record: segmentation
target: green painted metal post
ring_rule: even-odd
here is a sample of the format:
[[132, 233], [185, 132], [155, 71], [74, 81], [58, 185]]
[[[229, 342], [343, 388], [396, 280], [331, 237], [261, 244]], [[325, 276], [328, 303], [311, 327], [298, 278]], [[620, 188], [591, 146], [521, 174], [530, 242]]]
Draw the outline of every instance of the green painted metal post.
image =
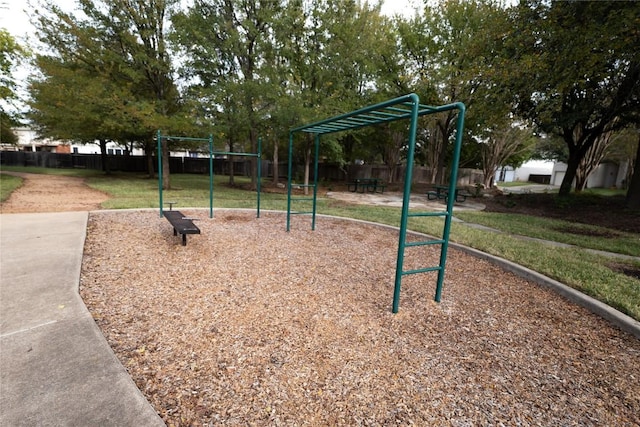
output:
[[318, 168], [319, 156], [319, 145], [320, 138], [319, 134], [315, 134], [315, 152], [314, 173], [313, 202], [312, 215], [312, 230], [315, 230], [316, 217], [317, 199], [318, 175], [319, 166]]
[[[449, 196], [447, 202], [447, 209], [448, 215], [445, 216], [445, 221], [443, 233], [443, 238], [444, 242], [441, 250], [440, 265], [445, 266], [449, 241], [449, 237], [455, 199], [457, 182], [458, 166], [460, 157], [464, 125], [464, 119], [466, 108], [463, 103], [456, 103], [454, 104], [458, 111], [456, 134], [456, 139], [452, 162], [452, 169], [450, 175], [449, 192]], [[435, 302], [440, 302], [442, 291], [445, 272], [445, 268], [441, 268], [438, 273], [437, 283], [435, 297]]]
[[261, 183], [262, 175], [261, 177], [262, 161], [261, 155], [262, 153], [262, 139], [260, 136], [258, 139], [257, 168], [257, 218], [260, 218], [260, 209], [261, 187]]
[[162, 179], [163, 175], [162, 164], [161, 135], [161, 131], [159, 128], [156, 135], [157, 141], [157, 147], [158, 169], [158, 176], [159, 198], [159, 209], [160, 217], [164, 216], [163, 215], [163, 188]]
[[213, 137], [211, 133], [209, 136], [209, 175], [209, 185], [210, 195], [209, 217], [213, 219]]
[[407, 162], [405, 177], [401, 218], [396, 271], [394, 292], [392, 308], [392, 313], [397, 313], [399, 309], [399, 304], [404, 256], [404, 251], [406, 240], [406, 232], [408, 224], [408, 217], [410, 202], [411, 183], [412, 179], [414, 156], [416, 141], [419, 101], [418, 95], [411, 94], [412, 107], [407, 156], [406, 162]]
[[287, 208], [286, 227], [286, 231], [289, 232], [290, 230], [291, 205], [292, 181], [292, 170], [293, 148], [293, 133], [294, 132], [290, 131], [289, 136], [288, 164], [288, 169], [287, 192]]

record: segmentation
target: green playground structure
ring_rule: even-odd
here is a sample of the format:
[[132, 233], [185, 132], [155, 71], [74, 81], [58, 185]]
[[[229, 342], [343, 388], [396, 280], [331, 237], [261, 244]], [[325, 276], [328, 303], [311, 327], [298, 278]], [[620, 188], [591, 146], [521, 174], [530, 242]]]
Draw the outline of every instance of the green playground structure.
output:
[[[449, 194], [455, 194], [464, 125], [465, 105], [459, 102], [440, 106], [430, 106], [421, 104], [417, 94], [409, 94], [321, 121], [291, 129], [289, 133], [288, 177], [286, 230], [290, 231], [291, 215], [311, 215], [311, 229], [315, 231], [316, 206], [318, 175], [319, 145], [321, 135], [361, 128], [368, 126], [401, 120], [410, 120], [407, 160], [405, 176], [394, 291], [392, 309], [393, 313], [398, 313], [402, 277], [406, 275], [436, 271], [438, 275], [434, 301], [440, 302], [442, 293], [453, 208], [455, 201], [454, 196], [446, 199], [446, 212], [409, 212], [411, 184], [412, 180], [418, 118], [425, 115], [457, 110], [456, 133], [451, 171], [449, 177]], [[293, 181], [292, 167], [294, 134], [300, 132], [315, 134], [314, 173], [314, 183], [306, 185], [314, 190], [312, 197], [292, 197]], [[438, 239], [407, 243], [406, 238], [409, 217], [444, 217], [443, 235]], [[403, 270], [405, 248], [425, 245], [440, 245], [440, 265], [411, 270]], [[292, 204], [298, 201], [312, 202], [312, 210], [292, 211]], [[296, 188], [303, 187], [295, 183]]]
[[213, 164], [213, 155], [228, 155], [232, 156], [257, 157], [257, 217], [260, 217], [261, 174], [262, 140], [258, 137], [257, 153], [230, 152], [213, 150], [213, 136], [211, 135], [207, 138], [200, 138], [162, 135], [161, 129], [156, 134], [157, 144], [159, 204], [160, 217], [163, 217], [163, 173], [162, 156], [159, 154], [162, 153], [162, 140], [173, 140], [199, 142], [208, 142], [209, 152], [209, 218], [213, 218], [214, 171]]

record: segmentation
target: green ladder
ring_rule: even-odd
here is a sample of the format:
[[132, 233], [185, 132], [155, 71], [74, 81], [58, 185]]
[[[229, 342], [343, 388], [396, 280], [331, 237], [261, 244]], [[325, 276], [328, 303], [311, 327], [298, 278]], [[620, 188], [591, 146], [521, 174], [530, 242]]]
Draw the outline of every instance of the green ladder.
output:
[[[290, 232], [291, 216], [294, 215], [311, 215], [312, 219], [311, 229], [315, 230], [316, 219], [318, 176], [318, 166], [319, 144], [320, 139], [318, 134], [315, 134], [314, 143], [315, 146], [313, 184], [294, 184], [292, 180], [292, 161], [289, 160], [288, 165], [288, 177], [287, 190], [288, 194], [287, 201], [287, 210], [286, 231]], [[312, 197], [292, 197], [292, 191], [294, 187], [299, 188], [310, 188], [313, 190]], [[292, 202], [311, 202], [312, 207], [312, 211], [304, 210], [292, 211]], [[289, 155], [289, 159], [293, 158], [293, 133], [290, 133]]]
[[[438, 275], [434, 300], [440, 303], [444, 279], [450, 232], [455, 197], [446, 197], [446, 210], [442, 212], [410, 212], [410, 197], [415, 147], [415, 139], [417, 122], [413, 119], [410, 126], [409, 149], [407, 155], [407, 168], [405, 176], [402, 211], [400, 228], [394, 292], [392, 307], [392, 312], [397, 313], [399, 309], [399, 302], [402, 276], [438, 271]], [[441, 239], [430, 239], [414, 242], [407, 242], [406, 238], [408, 230], [408, 220], [413, 217], [444, 217], [444, 225]], [[449, 183], [448, 194], [455, 194], [457, 182], [458, 168], [461, 150], [464, 126], [465, 106], [461, 103], [454, 103], [435, 108], [434, 111], [443, 112], [457, 109], [456, 138], [453, 153], [452, 165], [449, 177]], [[404, 270], [404, 257], [406, 248], [428, 245], [440, 245], [439, 265], [408, 270]]]
[[[288, 189], [287, 218], [286, 230], [290, 232], [290, 217], [295, 214], [312, 214], [312, 230], [315, 230], [319, 140], [320, 135], [353, 130], [369, 126], [401, 120], [410, 120], [409, 135], [404, 184], [403, 202], [399, 238], [397, 263], [393, 301], [393, 313], [398, 312], [402, 276], [438, 271], [435, 301], [439, 302], [441, 298], [453, 208], [455, 198], [449, 196], [446, 200], [447, 207], [445, 212], [409, 212], [409, 209], [418, 118], [425, 115], [440, 113], [451, 114], [451, 120], [457, 113], [456, 135], [449, 179], [449, 195], [455, 193], [464, 126], [465, 104], [458, 102], [439, 106], [421, 105], [418, 95], [412, 93], [347, 113], [295, 128], [289, 130]], [[313, 198], [292, 198], [292, 190], [294, 186], [292, 179], [293, 150], [294, 134], [299, 132], [315, 134], [314, 184], [308, 186], [314, 189]], [[442, 216], [445, 220], [441, 239], [426, 240], [421, 242], [406, 242], [408, 218], [420, 216]], [[405, 248], [425, 245], [441, 245], [440, 260], [439, 265], [404, 271]], [[291, 211], [293, 201], [312, 201], [312, 211]]]

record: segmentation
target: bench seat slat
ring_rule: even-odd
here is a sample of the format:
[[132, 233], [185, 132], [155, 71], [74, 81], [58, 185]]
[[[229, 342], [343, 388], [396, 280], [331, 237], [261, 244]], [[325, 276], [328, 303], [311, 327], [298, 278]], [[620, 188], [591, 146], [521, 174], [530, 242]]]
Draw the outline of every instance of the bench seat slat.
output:
[[163, 214], [176, 230], [181, 234], [200, 234], [200, 229], [195, 225], [191, 219], [185, 219], [185, 216], [179, 211], [164, 211]]

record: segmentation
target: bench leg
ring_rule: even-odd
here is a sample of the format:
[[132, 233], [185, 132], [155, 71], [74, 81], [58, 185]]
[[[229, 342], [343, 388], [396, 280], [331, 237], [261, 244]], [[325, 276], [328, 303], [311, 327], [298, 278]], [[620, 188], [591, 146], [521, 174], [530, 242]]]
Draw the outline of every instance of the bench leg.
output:
[[186, 246], [187, 242], [187, 236], [186, 234], [182, 234], [182, 246]]
[[177, 231], [174, 227], [173, 231], [173, 235], [176, 236], [177, 236]]

